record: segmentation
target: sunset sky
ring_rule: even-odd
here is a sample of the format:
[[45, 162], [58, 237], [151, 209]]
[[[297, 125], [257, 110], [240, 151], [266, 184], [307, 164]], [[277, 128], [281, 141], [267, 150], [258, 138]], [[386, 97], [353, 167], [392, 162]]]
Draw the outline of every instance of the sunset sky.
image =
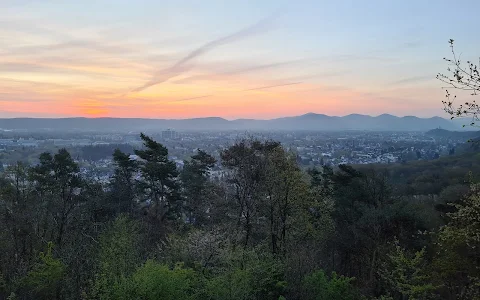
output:
[[0, 0], [0, 117], [119, 117], [182, 118], [216, 116], [227, 118], [268, 118], [297, 115], [312, 112], [339, 116], [354, 113], [375, 115], [386, 113], [397, 115], [442, 116], [443, 85], [434, 77], [439, 72], [444, 72], [447, 66], [441, 59], [449, 55], [448, 39], [453, 38], [462, 56], [473, 60], [480, 55], [480, 36], [476, 27], [480, 1], [382, 0], [351, 1], [211, 0], [186, 1], [144, 0]]

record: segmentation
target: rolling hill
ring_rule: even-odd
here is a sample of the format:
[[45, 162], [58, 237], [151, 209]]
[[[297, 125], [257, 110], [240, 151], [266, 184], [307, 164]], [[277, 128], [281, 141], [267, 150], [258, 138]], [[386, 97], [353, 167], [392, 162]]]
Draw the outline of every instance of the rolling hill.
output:
[[461, 126], [449, 120], [440, 117], [422, 118], [411, 116], [399, 117], [387, 114], [376, 116], [353, 114], [341, 117], [335, 116], [329, 116], [322, 114], [309, 113], [304, 115], [266, 120], [243, 119], [229, 120], [217, 117], [182, 119], [152, 119], [130, 118], [22, 118], [0, 119], [0, 129], [7, 130], [24, 130], [93, 131], [133, 131], [170, 129], [181, 130], [298, 130], [321, 131], [357, 130], [382, 131], [426, 131], [437, 128], [452, 130], [461, 130]]

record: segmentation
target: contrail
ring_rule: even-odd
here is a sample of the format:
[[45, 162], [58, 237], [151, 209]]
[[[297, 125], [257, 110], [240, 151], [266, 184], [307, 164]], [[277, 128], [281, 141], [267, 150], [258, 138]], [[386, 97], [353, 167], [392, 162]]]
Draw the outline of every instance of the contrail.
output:
[[243, 91], [247, 91], [258, 90], [267, 89], [277, 87], [292, 85], [300, 84], [303, 82], [292, 82], [294, 83], [279, 84], [277, 85], [267, 86], [255, 88], [243, 90]]
[[142, 86], [136, 88], [131, 92], [138, 92], [150, 87], [164, 82], [173, 77], [177, 76], [190, 69], [191, 67], [188, 63], [197, 57], [203, 55], [217, 47], [234, 42], [243, 38], [251, 36], [266, 30], [268, 27], [271, 16], [258, 22], [253, 25], [231, 34], [209, 42], [189, 53], [189, 54], [169, 68], [160, 71], [149, 81]]

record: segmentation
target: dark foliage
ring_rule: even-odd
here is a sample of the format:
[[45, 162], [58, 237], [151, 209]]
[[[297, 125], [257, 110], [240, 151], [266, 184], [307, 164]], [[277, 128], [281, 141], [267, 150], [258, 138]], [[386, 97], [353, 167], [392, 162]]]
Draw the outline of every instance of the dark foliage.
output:
[[474, 175], [480, 172], [478, 154], [474, 152], [437, 159], [396, 165], [323, 167], [302, 172], [295, 157], [275, 141], [242, 140], [221, 152], [222, 173], [213, 173], [217, 163], [211, 155], [200, 150], [186, 161], [181, 172], [168, 157], [168, 149], [142, 133], [144, 147], [133, 156], [118, 149], [113, 150], [114, 172], [109, 184], [100, 184], [80, 174], [78, 165], [65, 149], [40, 155], [38, 165], [30, 166], [19, 163], [4, 171], [0, 184], [0, 299], [365, 299], [478, 299], [480, 282], [479, 247], [479, 190]]

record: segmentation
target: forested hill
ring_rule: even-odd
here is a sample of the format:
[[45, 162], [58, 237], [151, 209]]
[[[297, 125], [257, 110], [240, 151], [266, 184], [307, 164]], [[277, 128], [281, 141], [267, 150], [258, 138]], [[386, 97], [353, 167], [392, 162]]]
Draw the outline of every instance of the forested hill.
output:
[[479, 138], [480, 136], [480, 131], [452, 131], [444, 129], [440, 129], [436, 128], [438, 129], [433, 129], [426, 132], [426, 135], [434, 137], [449, 138], [464, 138], [465, 140]]
[[[392, 183], [394, 190], [397, 195], [439, 195], [447, 190], [461, 186], [468, 186], [471, 181], [477, 182], [480, 181], [480, 152], [471, 150], [470, 152], [458, 155], [445, 156], [438, 159], [412, 161], [402, 164], [357, 165], [355, 168], [365, 171], [374, 169], [378, 172], [385, 172]], [[463, 195], [460, 192], [459, 196]]]

